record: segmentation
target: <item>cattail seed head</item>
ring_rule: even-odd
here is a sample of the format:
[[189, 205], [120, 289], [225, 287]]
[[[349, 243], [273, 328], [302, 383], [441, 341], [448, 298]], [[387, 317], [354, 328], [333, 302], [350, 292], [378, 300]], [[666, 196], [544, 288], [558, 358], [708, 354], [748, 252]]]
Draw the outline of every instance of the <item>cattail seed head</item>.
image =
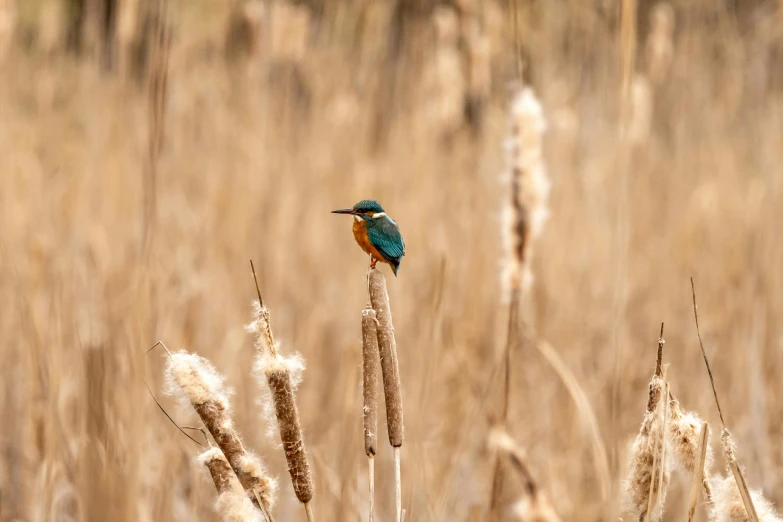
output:
[[164, 376], [165, 380], [165, 389], [168, 394], [179, 398], [182, 402], [193, 405], [203, 404], [210, 401], [226, 411], [230, 406], [229, 398], [233, 391], [225, 385], [225, 380], [208, 360], [195, 354], [190, 354], [184, 351], [173, 352], [168, 360]]
[[376, 311], [370, 308], [366, 308], [362, 312], [363, 367], [363, 411], [365, 452], [368, 457], [375, 455], [377, 450], [377, 417], [378, 361], [379, 353], [378, 344]]
[[[724, 477], [718, 477], [713, 481], [714, 487], [713, 491], [714, 505], [711, 514], [711, 522], [748, 522], [752, 519], [748, 515], [734, 476], [730, 472]], [[764, 498], [761, 492], [751, 490], [750, 493], [759, 521], [764, 522], [783, 522], [783, 518], [776, 511], [771, 503]]]
[[199, 461], [205, 464], [211, 475], [218, 493], [218, 498], [214, 508], [224, 522], [260, 522], [264, 520], [261, 512], [254, 507], [251, 501], [245, 494], [234, 473], [222, 452], [217, 448], [211, 448], [199, 455]]
[[507, 155], [507, 165], [504, 177], [510, 181], [510, 197], [503, 211], [503, 238], [504, 251], [503, 288], [506, 301], [515, 291], [528, 289], [532, 283], [532, 273], [528, 262], [532, 251], [532, 243], [540, 234], [549, 215], [548, 201], [550, 189], [550, 182], [546, 172], [543, 155], [543, 136], [546, 126], [542, 108], [533, 90], [528, 87], [524, 87], [515, 94], [510, 107], [509, 134], [505, 144]]
[[[660, 400], [664, 386], [662, 377], [655, 375], [651, 382], [647, 409], [639, 432], [632, 446], [628, 477], [625, 484], [627, 509], [635, 515], [638, 520], [644, 520], [647, 513], [651, 490], [655, 497], [659, 498], [662, 506], [664, 502], [670, 474], [670, 468], [668, 459], [662, 459], [663, 451], [663, 413]], [[663, 473], [663, 480], [659, 491], [660, 473]]]
[[377, 315], [377, 334], [385, 398], [387, 419], [387, 425], [390, 444], [394, 447], [402, 447], [404, 436], [404, 428], [400, 378], [393, 324], [385, 278], [379, 269], [371, 269], [369, 277], [370, 296], [371, 304]]
[[255, 366], [265, 375], [270, 390], [278, 425], [280, 436], [295, 494], [300, 502], [307, 503], [313, 498], [313, 482], [303, 440], [298, 411], [295, 400], [295, 390], [301, 378], [303, 363], [300, 356], [286, 357], [279, 355], [269, 355], [260, 352]]

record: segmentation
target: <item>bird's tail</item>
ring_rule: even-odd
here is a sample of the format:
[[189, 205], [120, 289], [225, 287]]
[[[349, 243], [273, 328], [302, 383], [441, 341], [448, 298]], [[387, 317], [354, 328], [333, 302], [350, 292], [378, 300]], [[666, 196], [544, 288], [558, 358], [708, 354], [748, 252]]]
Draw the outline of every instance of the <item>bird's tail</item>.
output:
[[392, 264], [392, 269], [395, 276], [396, 277], [397, 277], [397, 273], [399, 268], [399, 265], [397, 264]]

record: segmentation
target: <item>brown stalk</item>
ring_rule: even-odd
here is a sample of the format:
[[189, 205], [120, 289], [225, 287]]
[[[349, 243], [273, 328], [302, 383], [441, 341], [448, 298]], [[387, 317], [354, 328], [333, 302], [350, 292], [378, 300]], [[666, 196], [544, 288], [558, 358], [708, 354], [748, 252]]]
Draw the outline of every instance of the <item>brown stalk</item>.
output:
[[385, 278], [379, 269], [370, 268], [369, 273], [369, 284], [370, 302], [377, 315], [377, 334], [385, 398], [388, 433], [390, 444], [394, 448], [395, 464], [396, 510], [396, 521], [400, 520], [402, 515], [401, 496], [400, 448], [403, 443], [404, 435], [403, 414], [400, 378], [395, 338], [391, 312]]

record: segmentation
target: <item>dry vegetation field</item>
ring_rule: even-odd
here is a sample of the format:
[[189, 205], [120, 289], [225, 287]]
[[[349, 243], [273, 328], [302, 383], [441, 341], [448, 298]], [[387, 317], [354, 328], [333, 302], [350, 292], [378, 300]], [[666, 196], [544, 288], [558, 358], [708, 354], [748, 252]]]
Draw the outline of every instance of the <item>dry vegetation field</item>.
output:
[[[230, 398], [236, 430], [280, 484], [273, 512], [276, 521], [306, 520], [291, 484], [276, 425], [259, 402], [268, 388], [252, 374], [255, 337], [246, 331], [257, 295], [247, 260], [253, 258], [281, 354], [299, 353], [307, 363], [296, 397], [313, 484], [312, 510], [316, 521], [367, 521], [368, 475], [362, 424], [362, 310], [367, 303], [367, 259], [354, 243], [347, 218], [328, 214], [365, 198], [378, 199], [403, 230], [407, 251], [397, 279], [384, 266], [393, 313], [406, 428], [402, 456], [402, 504], [408, 521], [532, 520], [522, 507], [529, 492], [504, 450], [522, 448], [540, 494], [563, 521], [640, 520], [625, 488], [633, 446], [649, 402], [669, 389], [684, 410], [696, 412], [710, 425], [716, 495], [725, 494], [726, 459], [720, 448], [720, 421], [695, 329], [689, 277], [695, 280], [701, 332], [723, 414], [749, 485], [779, 507], [783, 500], [783, 3], [758, 0], [545, 0], [311, 0], [298, 3], [189, 0], [0, 0], [0, 521], [219, 521], [211, 475], [197, 457], [203, 450], [167, 421], [145, 387], [145, 380], [170, 415], [181, 425], [199, 425], [197, 414], [165, 394], [166, 352], [146, 352], [156, 341], [207, 358], [235, 392]], [[503, 237], [511, 196], [509, 170], [516, 160], [535, 162], [528, 172], [549, 181], [552, 189], [533, 211], [550, 216], [528, 247], [525, 264], [534, 276], [510, 302]], [[376, 471], [376, 521], [392, 521], [395, 513], [394, 463], [381, 408]], [[675, 436], [663, 520], [687, 520], [692, 473], [679, 469]], [[536, 129], [508, 112], [521, 81], [539, 102], [546, 127], [538, 156]], [[657, 400], [644, 421], [649, 434], [677, 424], [673, 401]], [[509, 307], [520, 305], [511, 346], [507, 395], [504, 365]], [[669, 370], [653, 379], [660, 322], [665, 322], [663, 360]], [[742, 507], [718, 512], [711, 520], [746, 520]], [[516, 159], [507, 140], [528, 132]], [[202, 459], [219, 469], [223, 457], [214, 451]], [[507, 398], [506, 438], [491, 428], [502, 422]], [[709, 520], [705, 502], [699, 501], [695, 520]], [[496, 474], [496, 515], [488, 513]], [[656, 443], [642, 441], [659, 465]]]

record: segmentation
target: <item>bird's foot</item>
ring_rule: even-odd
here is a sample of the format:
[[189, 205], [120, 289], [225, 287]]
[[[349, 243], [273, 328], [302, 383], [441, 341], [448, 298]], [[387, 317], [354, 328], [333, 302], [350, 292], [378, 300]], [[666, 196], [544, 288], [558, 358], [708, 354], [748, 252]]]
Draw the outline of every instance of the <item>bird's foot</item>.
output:
[[376, 259], [372, 259], [369, 267], [374, 269], [376, 266], [377, 261]]

